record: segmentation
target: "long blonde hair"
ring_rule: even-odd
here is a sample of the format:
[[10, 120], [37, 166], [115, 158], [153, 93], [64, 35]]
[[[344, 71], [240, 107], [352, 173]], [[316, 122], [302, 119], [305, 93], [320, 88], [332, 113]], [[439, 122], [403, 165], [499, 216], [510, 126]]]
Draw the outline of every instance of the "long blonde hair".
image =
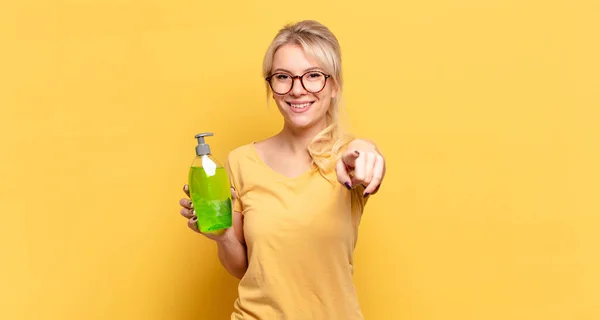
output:
[[[313, 162], [325, 176], [334, 169], [342, 151], [353, 138], [353, 137], [342, 128], [340, 116], [341, 110], [343, 81], [341, 63], [341, 51], [339, 43], [334, 34], [325, 26], [315, 20], [303, 20], [283, 27], [279, 31], [266, 51], [263, 62], [263, 78], [269, 76], [272, 69], [274, 53], [281, 47], [288, 44], [293, 44], [301, 46], [307, 56], [317, 61], [326, 73], [330, 74], [334, 85], [337, 89], [337, 96], [332, 98], [326, 116], [326, 128], [316, 135], [308, 146], [308, 151], [312, 158]], [[271, 93], [271, 89], [267, 81], [266, 86], [268, 99]]]

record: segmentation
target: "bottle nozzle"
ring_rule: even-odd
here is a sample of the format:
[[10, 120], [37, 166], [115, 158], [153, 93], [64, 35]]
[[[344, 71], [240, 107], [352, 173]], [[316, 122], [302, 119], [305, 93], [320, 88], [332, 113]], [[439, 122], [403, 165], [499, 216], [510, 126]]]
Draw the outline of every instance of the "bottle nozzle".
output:
[[195, 137], [198, 141], [198, 145], [196, 147], [196, 154], [199, 155], [205, 155], [210, 154], [210, 147], [209, 145], [205, 143], [205, 141], [204, 137], [211, 136], [215, 135], [211, 132], [206, 132], [204, 133], [200, 133], [195, 135]]

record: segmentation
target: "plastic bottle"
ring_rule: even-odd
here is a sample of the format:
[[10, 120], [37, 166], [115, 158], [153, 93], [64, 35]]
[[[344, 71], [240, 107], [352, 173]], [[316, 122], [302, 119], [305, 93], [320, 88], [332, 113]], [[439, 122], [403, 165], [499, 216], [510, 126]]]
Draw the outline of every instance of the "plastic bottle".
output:
[[232, 227], [232, 203], [229, 179], [226, 170], [216, 159], [211, 153], [210, 146], [204, 142], [204, 137], [209, 136], [213, 136], [213, 133], [208, 132], [198, 134], [194, 137], [199, 141], [196, 147], [196, 156], [189, 171], [189, 188], [191, 199], [197, 218], [198, 229], [202, 232], [207, 233], [221, 234], [227, 228]]

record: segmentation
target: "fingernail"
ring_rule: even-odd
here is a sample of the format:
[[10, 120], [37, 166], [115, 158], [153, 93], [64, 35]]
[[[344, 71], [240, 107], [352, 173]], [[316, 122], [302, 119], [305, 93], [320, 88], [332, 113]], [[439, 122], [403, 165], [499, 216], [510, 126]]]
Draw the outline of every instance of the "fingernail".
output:
[[186, 185], [188, 184], [184, 185], [184, 190], [187, 191], [188, 191], [188, 185]]
[[358, 155], [360, 155], [360, 152], [357, 150], [355, 150], [355, 153]]
[[196, 214], [195, 210], [192, 210], [193, 215], [196, 216]]
[[198, 219], [196, 218], [198, 217], [194, 216], [191, 218], [192, 222], [194, 222]]
[[191, 201], [189, 201], [189, 204], [190, 208], [193, 208], [193, 202]]
[[362, 196], [365, 198], [369, 196], [371, 194], [367, 193], [366, 193]]
[[345, 182], [345, 184], [344, 184], [348, 190], [351, 190], [351, 186], [349, 182]]

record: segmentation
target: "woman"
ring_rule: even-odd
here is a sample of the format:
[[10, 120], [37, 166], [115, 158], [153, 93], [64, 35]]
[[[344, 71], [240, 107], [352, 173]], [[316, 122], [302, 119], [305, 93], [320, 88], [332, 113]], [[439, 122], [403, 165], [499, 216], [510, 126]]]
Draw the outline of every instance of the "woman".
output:
[[[341, 55], [337, 39], [326, 27], [314, 21], [302, 21], [281, 29], [264, 55], [263, 69], [268, 95], [272, 95], [284, 120], [282, 130], [276, 135], [263, 141], [250, 143], [231, 151], [225, 164], [232, 184], [233, 208], [233, 226], [220, 235], [203, 234], [217, 243], [219, 260], [227, 271], [240, 280], [237, 298], [231, 319], [363, 319], [353, 282], [353, 252], [357, 239], [357, 229], [368, 197], [377, 192], [385, 173], [385, 162], [375, 145], [368, 141], [352, 138], [344, 133], [339, 123], [339, 104], [342, 88]], [[182, 215], [188, 219], [188, 226], [197, 232], [196, 217], [188, 197], [180, 200]], [[183, 189], [189, 197], [188, 189], [186, 184]]]

